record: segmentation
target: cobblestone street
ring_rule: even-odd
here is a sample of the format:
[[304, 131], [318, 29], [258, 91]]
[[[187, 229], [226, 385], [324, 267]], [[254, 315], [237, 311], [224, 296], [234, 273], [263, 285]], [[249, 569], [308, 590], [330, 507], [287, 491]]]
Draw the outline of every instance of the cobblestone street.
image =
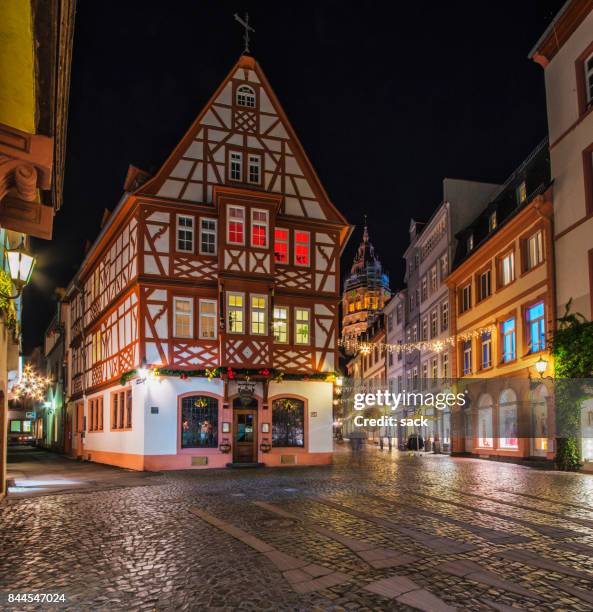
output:
[[268, 609], [510, 610], [593, 610], [593, 480], [588, 475], [541, 471], [510, 464], [430, 455], [419, 457], [369, 450], [356, 460], [348, 453], [338, 453], [333, 467], [175, 472], [113, 486], [28, 497], [8, 497], [0, 506], [1, 541], [0, 572], [3, 609], [42, 609], [48, 605], [7, 604], [8, 593], [64, 593], [66, 601], [58, 607], [69, 610]]

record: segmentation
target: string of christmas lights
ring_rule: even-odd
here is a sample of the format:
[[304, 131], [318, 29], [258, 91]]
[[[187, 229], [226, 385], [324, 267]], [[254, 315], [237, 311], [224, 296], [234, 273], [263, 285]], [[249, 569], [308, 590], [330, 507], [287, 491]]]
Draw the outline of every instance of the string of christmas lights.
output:
[[458, 342], [480, 337], [485, 333], [491, 333], [495, 330], [495, 326], [490, 325], [467, 332], [464, 332], [448, 337], [435, 340], [393, 344], [382, 342], [375, 342], [363, 341], [356, 339], [339, 339], [339, 345], [343, 347], [349, 352], [359, 352], [364, 355], [369, 354], [372, 349], [376, 347], [382, 352], [395, 353], [410, 353], [417, 350], [424, 352], [434, 352], [439, 353], [449, 346], [454, 346]]
[[15, 399], [31, 399], [42, 402], [45, 396], [45, 391], [48, 385], [52, 382], [50, 378], [46, 378], [37, 374], [34, 370], [31, 364], [25, 364], [23, 371], [20, 378], [13, 388], [13, 392]]

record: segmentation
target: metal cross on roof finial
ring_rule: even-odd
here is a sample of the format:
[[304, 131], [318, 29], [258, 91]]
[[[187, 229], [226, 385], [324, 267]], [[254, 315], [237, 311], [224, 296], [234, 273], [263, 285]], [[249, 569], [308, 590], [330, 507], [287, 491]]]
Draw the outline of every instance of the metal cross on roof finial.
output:
[[363, 215], [364, 219], [364, 224], [366, 227], [367, 223], [367, 214], [365, 214]]
[[236, 12], [234, 15], [235, 20], [241, 24], [244, 28], [245, 32], [243, 37], [245, 46], [243, 53], [250, 53], [249, 44], [250, 37], [249, 36], [249, 32], [255, 32], [254, 28], [249, 25], [249, 18], [248, 13], [245, 13], [245, 19], [240, 18]]

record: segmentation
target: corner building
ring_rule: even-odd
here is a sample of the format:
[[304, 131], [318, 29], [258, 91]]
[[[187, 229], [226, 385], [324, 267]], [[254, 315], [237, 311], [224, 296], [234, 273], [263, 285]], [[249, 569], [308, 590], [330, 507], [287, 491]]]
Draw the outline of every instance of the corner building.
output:
[[331, 463], [333, 378], [337, 359], [340, 254], [351, 228], [326, 193], [257, 61], [243, 54], [156, 175], [152, 177], [131, 167], [123, 196], [82, 265], [71, 291], [71, 393], [75, 428], [74, 453], [82, 458], [142, 470], [218, 467], [236, 463], [291, 464]]

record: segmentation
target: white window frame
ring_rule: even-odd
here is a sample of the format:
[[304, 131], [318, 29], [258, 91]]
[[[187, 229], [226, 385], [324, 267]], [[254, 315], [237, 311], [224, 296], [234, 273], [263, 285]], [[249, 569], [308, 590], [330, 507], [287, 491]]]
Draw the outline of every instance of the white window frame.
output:
[[[245, 292], [227, 291], [226, 294], [226, 323], [227, 332], [233, 334], [245, 334], [245, 326], [246, 322], [245, 317], [245, 296], [246, 296]], [[242, 330], [240, 331], [231, 330], [231, 319], [230, 314], [233, 312], [238, 312], [242, 312]], [[242, 306], [240, 307], [230, 305], [230, 296], [240, 296], [242, 299]]]
[[[263, 162], [261, 154], [253, 153], [247, 153], [247, 159], [246, 176], [248, 184], [258, 185], [262, 185], [263, 169]], [[257, 172], [258, 180], [252, 180], [251, 175], [251, 171], [252, 165], [257, 167]], [[256, 163], [252, 163], [255, 161]]]
[[[228, 244], [239, 245], [245, 245], [245, 240], [247, 227], [245, 211], [245, 207], [232, 204], [228, 204], [227, 207], [226, 240]], [[243, 241], [234, 241], [230, 239], [230, 224], [232, 220], [231, 217], [231, 209], [241, 210], [243, 214], [242, 225], [243, 223], [243, 231], [242, 233], [243, 237]]]
[[[175, 338], [193, 338], [194, 322], [194, 300], [192, 297], [182, 296], [173, 296], [173, 332]], [[182, 313], [185, 314], [189, 314], [189, 324], [190, 330], [189, 335], [181, 335], [178, 333], [177, 318], [177, 302], [185, 302], [190, 304], [190, 308], [189, 313]]]
[[[217, 340], [217, 299], [209, 299], [199, 298], [199, 338], [206, 340]], [[214, 323], [213, 327], [214, 333], [213, 337], [205, 336], [203, 332], [203, 323], [202, 325], [203, 318], [213, 319]], [[214, 314], [208, 313], [204, 314], [202, 311], [202, 304], [214, 304]]]
[[[312, 322], [311, 319], [311, 309], [303, 307], [294, 307], [294, 343], [300, 345], [310, 345], [311, 343]], [[305, 311], [309, 314], [306, 322], [308, 327], [308, 342], [298, 342], [298, 326], [301, 320], [298, 317], [298, 311]]]
[[[305, 230], [296, 229], [294, 232], [294, 265], [300, 267], [310, 267], [312, 258], [311, 237], [311, 233]], [[308, 263], [299, 263], [297, 260], [297, 246], [305, 244], [302, 242], [298, 242], [296, 237], [298, 233], [306, 234], [308, 237], [307, 245], [308, 247]]]
[[[257, 103], [255, 90], [249, 85], [240, 85], [236, 91], [236, 96], [235, 101], [237, 106], [240, 106], [244, 108], [256, 108]], [[240, 96], [244, 96], [244, 99], [246, 102], [250, 100], [254, 103], [251, 104], [247, 103], [241, 103], [239, 100]]]
[[[268, 335], [267, 325], [268, 317], [268, 296], [264, 294], [254, 294], [249, 294], [249, 306], [250, 310], [249, 327], [249, 333], [252, 335], [259, 335], [263, 336]], [[255, 312], [264, 314], [263, 315], [263, 331], [254, 331], [253, 327], [255, 322], [253, 316]], [[259, 299], [263, 299], [264, 304], [263, 307], [254, 307], [253, 302], [254, 298]], [[262, 323], [258, 321], [257, 326]]]
[[[527, 238], [525, 251], [526, 255], [527, 263], [526, 269], [529, 270], [533, 269], [544, 261], [543, 252], [543, 235], [542, 230], [538, 230]], [[532, 258], [531, 244], [534, 244], [536, 248], [534, 254], [537, 255], [535, 262]]]
[[[253, 248], [264, 249], [268, 249], [269, 243], [269, 211], [264, 209], [256, 208], [251, 209], [250, 243]], [[253, 230], [256, 225], [259, 226], [263, 226], [265, 229], [265, 245], [255, 245], [253, 241], [254, 236], [253, 234]], [[261, 221], [255, 221], [254, 218], [256, 212], [259, 213], [264, 213], [265, 217], [265, 224]]]
[[[229, 150], [228, 169], [228, 177], [230, 181], [237, 182], [243, 182], [243, 152], [241, 151], [231, 149]], [[233, 176], [234, 164], [238, 162], [239, 166], [239, 178], [234, 178]], [[234, 155], [238, 156], [238, 159], [233, 159]]]
[[[514, 252], [515, 251], [511, 250], [504, 255], [501, 259], [501, 287], [505, 287], [512, 283], [515, 279], [515, 269]], [[510, 260], [508, 268], [509, 278], [505, 281], [505, 261]]]
[[[195, 219], [193, 215], [177, 214], [176, 217], [176, 242], [175, 244], [177, 252], [188, 253], [193, 253], [195, 246]], [[189, 232], [191, 235], [191, 248], [187, 249], [183, 249], [179, 247], [180, 235], [179, 237], [180, 231]], [[180, 226], [180, 219], [189, 219], [191, 222], [191, 226]], [[185, 238], [184, 241], [188, 241]]]
[[[277, 305], [279, 306], [274, 306], [273, 313], [273, 331], [274, 343], [281, 344], [288, 344], [290, 340], [290, 327], [289, 323], [290, 315], [290, 310], [289, 306]], [[280, 340], [276, 339], [276, 328], [277, 322], [285, 323], [285, 330], [286, 340]], [[281, 318], [276, 316], [276, 312], [281, 310], [284, 311], [286, 314], [285, 318]]]
[[[199, 249], [199, 253], [202, 255], [217, 255], [217, 245], [218, 241], [217, 237], [218, 227], [218, 220], [213, 218], [205, 217], [200, 217], [199, 222], [200, 220]], [[202, 238], [203, 234], [214, 235], [214, 253], [204, 252], [202, 249]], [[209, 222], [214, 224], [214, 229], [204, 229], [202, 225], [203, 221]]]
[[440, 323], [441, 329], [441, 333], [449, 329], [449, 303], [446, 301], [441, 304], [441, 319]]

